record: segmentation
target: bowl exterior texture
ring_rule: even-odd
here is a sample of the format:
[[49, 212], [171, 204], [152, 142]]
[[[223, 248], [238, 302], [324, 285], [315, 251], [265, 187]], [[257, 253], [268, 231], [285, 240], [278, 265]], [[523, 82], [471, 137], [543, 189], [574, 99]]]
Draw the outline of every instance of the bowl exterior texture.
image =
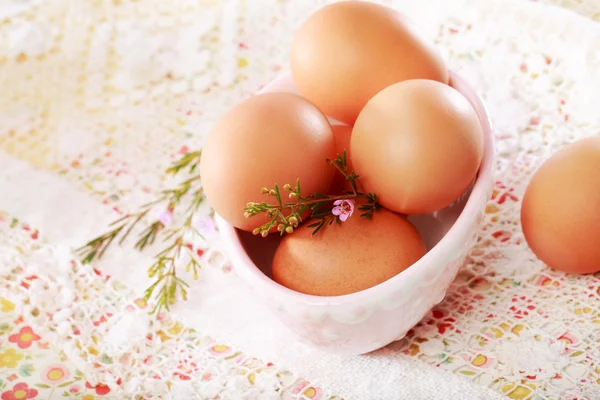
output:
[[[245, 279], [263, 301], [300, 341], [330, 352], [346, 355], [367, 353], [400, 339], [438, 303], [444, 298], [448, 289], [476, 239], [478, 228], [482, 221], [487, 201], [492, 193], [493, 141], [491, 128], [484, 105], [479, 98], [461, 78], [451, 72], [451, 85], [461, 92], [473, 104], [481, 121], [484, 133], [484, 157], [481, 168], [464, 209], [448, 233], [417, 263], [393, 278], [379, 285], [361, 292], [339, 297], [319, 297], [300, 294], [278, 285], [259, 270], [246, 254], [234, 229], [217, 215], [217, 223], [227, 249], [238, 275]], [[263, 91], [294, 90], [290, 75], [286, 74], [267, 86]]]

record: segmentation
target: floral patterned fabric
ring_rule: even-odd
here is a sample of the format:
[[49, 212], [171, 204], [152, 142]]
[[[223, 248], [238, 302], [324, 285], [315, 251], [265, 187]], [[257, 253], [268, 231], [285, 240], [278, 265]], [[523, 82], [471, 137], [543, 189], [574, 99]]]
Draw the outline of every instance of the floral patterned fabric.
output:
[[[254, 0], [221, 2], [214, 0], [167, 2], [160, 0], [68, 1], [6, 0], [0, 8], [0, 150], [88, 195], [113, 218], [148, 200], [170, 183], [162, 170], [173, 159], [197, 147], [213, 122], [238, 100], [253, 93], [286, 67], [281, 41], [265, 41], [268, 29], [282, 33], [283, 42], [298, 21], [289, 15], [304, 15], [322, 3], [271, 1], [268, 14]], [[544, 268], [527, 249], [518, 230], [518, 207], [526, 179], [549, 153], [565, 143], [600, 131], [596, 104], [580, 87], [598, 82], [589, 68], [580, 73], [575, 65], [598, 65], [599, 52], [577, 52], [577, 46], [549, 53], [516, 39], [494, 49], [500, 53], [486, 53], [511, 27], [500, 26], [486, 38], [481, 36], [480, 25], [494, 23], [491, 17], [465, 12], [432, 24], [431, 32], [453, 68], [469, 72], [488, 67], [497, 54], [512, 54], [501, 80], [490, 82], [498, 76], [473, 73], [474, 84], [494, 111], [498, 149], [498, 178], [478, 244], [450, 290], [447, 298], [402, 340], [376, 353], [392, 357], [399, 355], [420, 360], [517, 399], [599, 399], [600, 378], [600, 282], [598, 276], [570, 277]], [[5, 213], [0, 214], [0, 399], [28, 399], [169, 398], [337, 399], [336, 394], [266, 360], [259, 360], [213, 338], [201, 335], [164, 313], [155, 319], [147, 317], [147, 305], [139, 299], [140, 288], [127, 288], [100, 268], [82, 267], [69, 250], [42, 236], [50, 226], [31, 226]], [[197, 248], [207, 263], [228, 275], [232, 268], [213, 243], [199, 243]], [[560, 5], [600, 21], [600, 2], [554, 0], [545, 2]], [[135, 332], [130, 343], [120, 342], [123, 332]], [[600, 38], [593, 42], [585, 50], [600, 49]], [[516, 24], [528, 15], [514, 14]], [[60, 273], [46, 266], [59, 265]], [[552, 39], [536, 37], [539, 43]]]
[[[290, 372], [248, 356], [209, 337], [202, 336], [174, 321], [164, 312], [153, 318], [148, 316], [146, 302], [98, 270], [82, 266], [69, 253], [58, 254], [40, 238], [38, 231], [0, 212], [0, 251], [3, 255], [0, 276], [4, 283], [0, 291], [0, 391], [2, 400], [73, 398], [87, 400], [102, 398], [148, 398], [169, 395], [172, 399], [217, 398], [225, 399], [248, 398], [318, 399], [339, 400], [337, 396], [325, 396], [322, 389]], [[121, 353], [115, 358], [115, 343], [127, 339], [122, 329], [139, 329], [142, 334], [135, 346], [136, 353]], [[48, 272], [42, 264], [35, 268], [40, 256], [52, 264], [63, 264], [69, 271], [69, 282], [59, 283], [60, 277]], [[45, 296], [61, 296], [70, 307], [49, 312]], [[89, 316], [89, 308], [71, 303], [84, 300], [97, 304], [98, 313]], [[103, 345], [83, 347], [86, 343], [100, 343], [99, 337], [108, 337], [112, 346]], [[137, 362], [154, 372], [150, 376], [138, 375]], [[150, 325], [148, 332], [134, 324], [140, 321]], [[51, 344], [57, 339], [68, 345], [56, 347]], [[125, 314], [118, 318], [111, 318], [123, 307]], [[36, 332], [31, 326], [36, 326], [43, 331]]]

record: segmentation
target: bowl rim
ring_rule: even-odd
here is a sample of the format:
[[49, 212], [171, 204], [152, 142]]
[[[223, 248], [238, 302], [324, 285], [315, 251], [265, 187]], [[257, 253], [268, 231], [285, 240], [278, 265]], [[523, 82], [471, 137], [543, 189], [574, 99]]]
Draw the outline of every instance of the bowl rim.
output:
[[[487, 109], [483, 101], [466, 81], [453, 71], [449, 71], [449, 84], [467, 98], [476, 110], [482, 126], [484, 141], [484, 152], [480, 168], [465, 206], [452, 226], [444, 236], [420, 259], [405, 270], [391, 278], [379, 284], [364, 290], [350, 294], [335, 296], [319, 296], [306, 294], [294, 291], [272, 280], [255, 265], [244, 249], [235, 228], [215, 213], [216, 223], [222, 239], [224, 247], [234, 264], [234, 270], [241, 277], [255, 290], [259, 285], [275, 291], [279, 294], [303, 303], [322, 306], [348, 304], [369, 299], [393, 287], [398, 287], [397, 283], [404, 279], [410, 279], [424, 267], [443, 257], [451, 245], [453, 236], [459, 236], [460, 232], [470, 228], [473, 220], [487, 201], [489, 190], [493, 177], [494, 144], [492, 127]], [[270, 86], [290, 80], [292, 75], [288, 71], [265, 86], [259, 93], [268, 91]]]

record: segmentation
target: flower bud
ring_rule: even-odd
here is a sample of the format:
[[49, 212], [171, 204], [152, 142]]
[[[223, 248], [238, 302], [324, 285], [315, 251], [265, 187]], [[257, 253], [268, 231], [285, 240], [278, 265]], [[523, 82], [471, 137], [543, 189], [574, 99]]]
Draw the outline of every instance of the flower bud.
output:
[[255, 228], [252, 232], [253, 235], [257, 235], [261, 232], [260, 228]]
[[297, 197], [297, 194], [293, 192], [289, 194], [289, 198], [292, 199]]
[[261, 232], [261, 236], [264, 238], [267, 237], [267, 236], [269, 232], [268, 230], [264, 230]]
[[290, 184], [286, 184], [283, 186], [284, 190], [291, 190], [291, 186]]
[[265, 187], [264, 186], [261, 190], [262, 193], [265, 194], [269, 193], [269, 189], [268, 189]]
[[277, 228], [278, 231], [280, 232], [284, 230], [285, 228], [286, 227], [282, 224], [279, 224]]
[[295, 227], [299, 226], [298, 225], [298, 219], [295, 217], [293, 216], [288, 219], [289, 223], [293, 225]]
[[293, 233], [293, 228], [290, 226], [289, 226], [285, 229], [286, 233], [290, 234]]

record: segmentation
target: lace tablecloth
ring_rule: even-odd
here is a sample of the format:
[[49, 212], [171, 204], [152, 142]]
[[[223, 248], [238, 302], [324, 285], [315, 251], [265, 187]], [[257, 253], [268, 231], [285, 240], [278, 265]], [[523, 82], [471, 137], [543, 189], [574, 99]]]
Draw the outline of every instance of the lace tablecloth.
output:
[[[170, 161], [201, 145], [209, 128], [228, 108], [286, 69], [287, 51], [294, 29], [308, 13], [327, 1], [228, 0], [93, 0], [2, 0], [0, 6], [0, 211], [0, 306], [0, 399], [73, 398], [274, 399], [397, 398], [410, 379], [386, 382], [392, 392], [369, 384], [384, 370], [394, 371], [397, 365], [434, 366], [442, 373], [437, 398], [463, 398], [450, 389], [470, 382], [516, 399], [600, 399], [600, 276], [568, 276], [545, 268], [528, 250], [521, 235], [518, 217], [520, 199], [532, 170], [551, 152], [575, 139], [600, 133], [600, 24], [600, 1], [548, 0], [584, 15], [527, 1], [380, 1], [409, 12], [436, 42], [453, 69], [465, 76], [486, 100], [493, 119], [498, 147], [497, 182], [477, 244], [445, 299], [406, 338], [371, 355], [342, 361], [294, 347], [259, 309], [244, 309], [237, 301], [250, 299], [219, 249], [218, 236], [196, 246], [203, 252], [205, 266], [187, 304], [178, 306], [175, 315], [149, 316], [141, 295], [148, 282], [144, 272], [150, 257], [123, 248], [92, 267], [79, 265], [71, 250], [104, 230], [111, 220], [149, 200], [169, 183], [163, 171]], [[424, 389], [410, 398], [434, 398]], [[492, 392], [481, 391], [480, 398], [492, 398]]]

